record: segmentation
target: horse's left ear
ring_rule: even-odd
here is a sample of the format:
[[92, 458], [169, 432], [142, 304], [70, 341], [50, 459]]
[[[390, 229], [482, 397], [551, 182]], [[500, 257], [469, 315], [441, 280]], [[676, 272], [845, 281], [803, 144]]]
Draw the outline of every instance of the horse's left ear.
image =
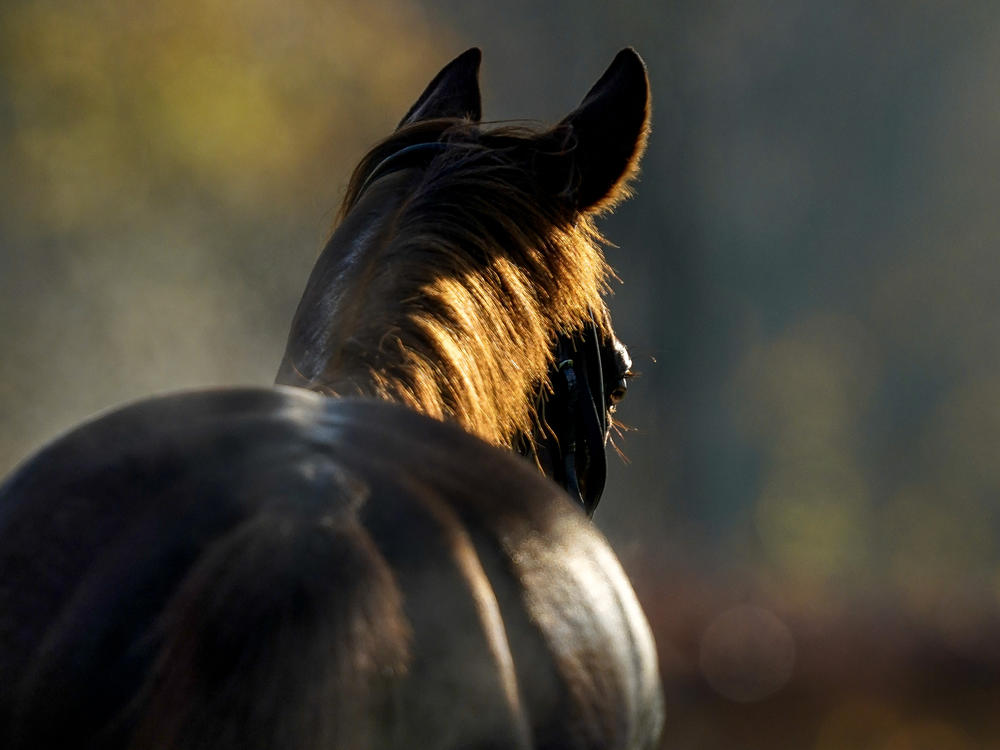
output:
[[465, 118], [477, 123], [481, 118], [481, 100], [478, 79], [478, 73], [481, 60], [481, 51], [477, 48], [471, 48], [446, 65], [435, 77], [400, 122], [399, 127], [423, 120], [450, 117]]
[[608, 209], [628, 194], [627, 184], [638, 168], [639, 161], [644, 151], [649, 128], [649, 87], [645, 64], [632, 48], [621, 50], [578, 107], [559, 124], [571, 130], [570, 144], [575, 144], [572, 153], [576, 178], [570, 188], [577, 209], [581, 211], [598, 211]]

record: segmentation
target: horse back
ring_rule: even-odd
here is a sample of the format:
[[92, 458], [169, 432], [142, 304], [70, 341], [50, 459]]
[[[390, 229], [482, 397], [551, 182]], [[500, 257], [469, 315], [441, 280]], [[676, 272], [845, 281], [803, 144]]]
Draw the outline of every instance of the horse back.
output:
[[630, 586], [603, 538], [558, 489], [519, 460], [455, 428], [387, 403], [328, 399], [293, 389], [242, 389], [184, 394], [143, 401], [95, 420], [61, 438], [26, 463], [0, 490], [0, 736], [5, 747], [358, 747], [638, 747], [657, 732], [660, 706], [653, 643]]

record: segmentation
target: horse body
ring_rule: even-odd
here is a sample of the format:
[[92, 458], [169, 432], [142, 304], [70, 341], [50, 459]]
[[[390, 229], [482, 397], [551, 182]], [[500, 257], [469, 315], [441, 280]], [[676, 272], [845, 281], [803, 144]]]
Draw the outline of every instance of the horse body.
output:
[[[573, 371], [554, 361], [555, 346], [591, 326], [609, 354], [615, 340], [600, 296], [607, 272], [588, 216], [617, 200], [642, 147], [647, 113], [645, 73], [635, 53], [623, 52], [577, 111], [551, 131], [479, 130], [478, 51], [469, 51], [444, 69], [410, 110], [400, 128], [363, 161], [348, 191], [340, 224], [314, 271], [296, 315], [278, 382], [311, 388], [237, 389], [188, 393], [137, 402], [78, 428], [31, 458], [0, 489], [0, 742], [4, 747], [205, 748], [641, 748], [655, 745], [661, 721], [661, 698], [652, 636], [626, 577], [603, 538], [565, 492], [503, 446], [526, 441], [558, 469], [559, 433], [536, 407], [551, 372]], [[594, 487], [595, 447], [585, 439], [565, 465], [583, 487]], [[611, 401], [600, 384], [593, 403], [602, 418]]]

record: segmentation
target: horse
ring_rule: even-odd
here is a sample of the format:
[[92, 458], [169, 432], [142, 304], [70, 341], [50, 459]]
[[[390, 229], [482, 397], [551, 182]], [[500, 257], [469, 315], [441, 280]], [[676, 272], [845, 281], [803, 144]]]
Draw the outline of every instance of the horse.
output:
[[627, 354], [612, 331], [603, 297], [609, 272], [593, 220], [625, 197], [645, 145], [649, 116], [646, 69], [634, 50], [622, 50], [575, 111], [551, 128], [482, 125], [478, 84], [479, 50], [470, 49], [442, 68], [391, 134], [364, 156], [351, 178], [335, 230], [315, 266], [294, 318], [275, 387], [193, 391], [145, 399], [99, 416], [50, 443], [22, 464], [0, 487], [0, 746], [8, 748], [504, 748], [652, 748], [659, 741], [663, 705], [652, 634], [621, 565], [589, 517], [603, 487], [603, 447], [629, 375]]

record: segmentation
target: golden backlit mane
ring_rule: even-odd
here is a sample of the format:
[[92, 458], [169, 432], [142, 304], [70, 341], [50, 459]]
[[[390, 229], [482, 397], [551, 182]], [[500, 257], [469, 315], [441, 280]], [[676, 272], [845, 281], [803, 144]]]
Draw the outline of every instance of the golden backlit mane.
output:
[[[485, 129], [463, 120], [431, 120], [404, 127], [364, 156], [350, 182], [339, 217], [344, 220], [358, 200], [366, 178], [386, 157], [411, 144], [442, 141], [450, 147], [432, 159], [394, 217], [394, 234], [379, 248], [380, 304], [370, 302], [338, 341], [337, 363], [308, 386], [337, 395], [367, 395], [398, 401], [435, 418], [452, 419], [493, 444], [508, 444], [517, 433], [530, 434], [536, 422], [535, 399], [550, 364], [557, 335], [581, 329], [592, 314], [600, 330], [610, 332], [603, 298], [610, 272], [600, 247], [602, 240], [588, 215], [578, 213], [539, 181], [545, 158], [566, 148], [564, 133], [507, 126]], [[539, 144], [557, 144], [547, 155]], [[544, 179], [573, 179], [569, 174]]]

